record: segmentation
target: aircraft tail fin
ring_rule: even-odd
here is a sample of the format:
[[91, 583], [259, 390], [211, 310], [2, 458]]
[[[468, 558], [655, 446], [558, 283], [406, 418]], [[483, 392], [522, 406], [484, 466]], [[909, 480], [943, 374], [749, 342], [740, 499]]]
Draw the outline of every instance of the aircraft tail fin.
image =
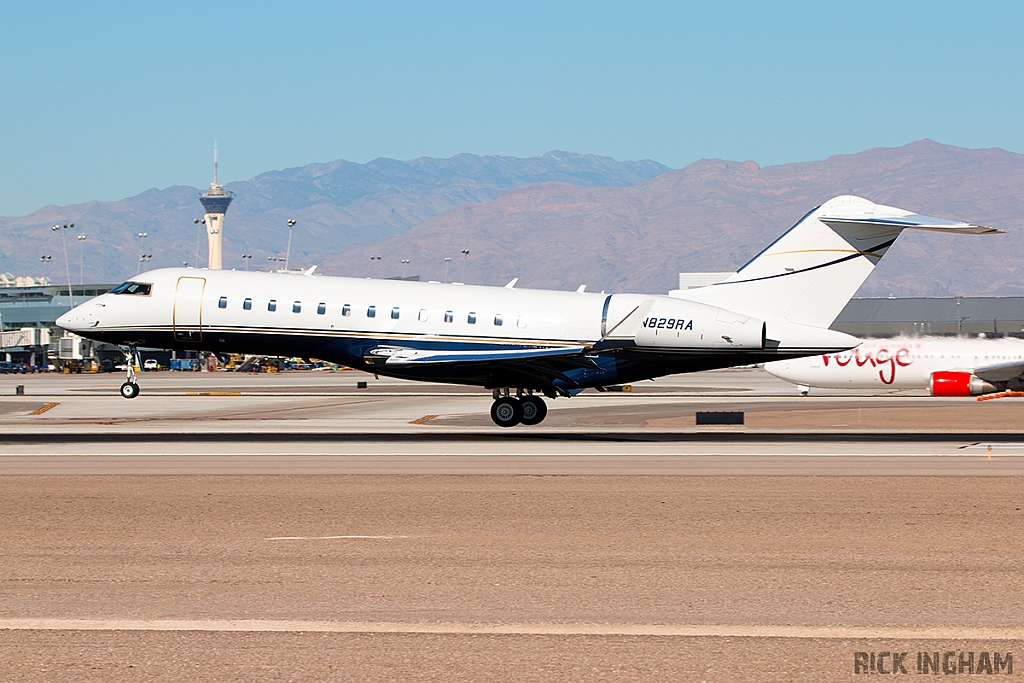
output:
[[681, 297], [743, 313], [754, 314], [765, 320], [784, 318], [789, 322], [823, 328], [829, 327], [904, 229], [917, 229], [952, 233], [984, 234], [1002, 232], [989, 227], [919, 215], [905, 210], [876, 204], [856, 196], [839, 196], [814, 209], [730, 277], [722, 282], [685, 292]]

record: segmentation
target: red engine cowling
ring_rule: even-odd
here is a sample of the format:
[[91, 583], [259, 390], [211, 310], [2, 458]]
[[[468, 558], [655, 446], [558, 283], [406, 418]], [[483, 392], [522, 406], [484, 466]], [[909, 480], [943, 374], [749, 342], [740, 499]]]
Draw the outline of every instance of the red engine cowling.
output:
[[932, 373], [930, 381], [930, 391], [932, 396], [963, 396], [978, 395], [993, 392], [997, 390], [995, 386], [967, 372], [943, 371]]

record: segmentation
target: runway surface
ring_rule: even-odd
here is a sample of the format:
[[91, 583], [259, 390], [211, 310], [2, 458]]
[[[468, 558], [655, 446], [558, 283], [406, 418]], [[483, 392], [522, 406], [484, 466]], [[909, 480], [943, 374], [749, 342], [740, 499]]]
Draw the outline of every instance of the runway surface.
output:
[[851, 674], [854, 651], [1013, 650], [1021, 639], [1022, 547], [1021, 479], [960, 477], [410, 476], [193, 476], [3, 477], [0, 489], [4, 536], [0, 652], [9, 680], [136, 680], [141, 674], [198, 680], [273, 678], [372, 680], [480, 679], [484, 673], [506, 680], [793, 680], [834, 680]]
[[[128, 402], [117, 395], [120, 375], [0, 375], [0, 425], [5, 435], [112, 434], [254, 434], [286, 432], [309, 435], [359, 433], [374, 435], [503, 433], [489, 420], [490, 393], [477, 388], [453, 387], [381, 379], [352, 372], [314, 372], [274, 375], [151, 372], [141, 374], [142, 395]], [[629, 392], [585, 392], [574, 398], [549, 401], [550, 415], [541, 426], [515, 428], [504, 433], [550, 435], [616, 435], [632, 438], [655, 434], [694, 432], [902, 434], [1024, 434], [1024, 401], [1013, 399], [979, 402], [972, 398], [933, 398], [918, 392], [849, 395], [833, 391], [801, 398], [794, 387], [759, 370], [739, 369], [677, 376], [635, 384]], [[745, 423], [740, 430], [696, 427], [696, 411], [744, 411]], [[18, 384], [24, 386], [24, 396], [13, 395]], [[357, 389], [357, 381], [367, 381], [368, 389]]]
[[[130, 402], [109, 394], [110, 377], [42, 377], [16, 397], [9, 376], [0, 377], [0, 596], [0, 681], [296, 680], [391, 681], [832, 681], [853, 678], [856, 653], [904, 653], [908, 675], [917, 673], [918, 653], [973, 657], [1014, 654], [1019, 677], [1024, 635], [1024, 437], [1018, 404], [915, 396], [794, 396], [791, 387], [752, 370], [669, 378], [656, 390], [587, 395], [552, 403], [552, 420], [538, 431], [500, 430], [485, 423], [486, 393], [385, 382], [366, 391], [331, 383], [356, 379], [348, 372], [239, 379], [212, 374], [143, 376], [143, 396]], [[746, 411], [744, 427], [696, 428], [692, 413], [709, 405]]]

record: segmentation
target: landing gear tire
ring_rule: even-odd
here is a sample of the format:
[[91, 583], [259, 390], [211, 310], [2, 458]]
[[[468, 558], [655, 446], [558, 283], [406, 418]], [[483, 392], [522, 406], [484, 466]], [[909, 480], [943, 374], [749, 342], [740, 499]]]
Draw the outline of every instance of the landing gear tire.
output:
[[132, 399], [138, 396], [140, 392], [140, 388], [137, 382], [135, 367], [139, 360], [137, 349], [133, 346], [121, 347], [125, 357], [126, 381], [120, 386], [120, 393], [123, 398], [128, 399]]
[[500, 427], [511, 427], [515, 426], [521, 422], [523, 415], [523, 411], [520, 402], [516, 398], [510, 397], [503, 397], [495, 400], [491, 407], [490, 414], [493, 422]]
[[548, 411], [545, 402], [538, 396], [527, 396], [520, 399], [522, 414], [521, 423], [528, 426], [539, 424], [545, 419]]

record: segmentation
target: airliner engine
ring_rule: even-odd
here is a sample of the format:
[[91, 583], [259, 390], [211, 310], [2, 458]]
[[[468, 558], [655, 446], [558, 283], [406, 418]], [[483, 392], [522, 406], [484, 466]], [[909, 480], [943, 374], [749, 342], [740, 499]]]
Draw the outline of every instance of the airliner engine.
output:
[[930, 379], [930, 392], [932, 396], [965, 396], [978, 395], [998, 391], [997, 387], [986, 381], [979, 378], [968, 372], [945, 371], [933, 372]]
[[667, 298], [645, 300], [633, 315], [640, 318], [634, 337], [635, 344], [641, 347], [670, 348], [674, 347], [760, 350], [766, 346], [766, 327], [764, 321], [747, 315], [734, 313], [720, 308], [687, 301]]

